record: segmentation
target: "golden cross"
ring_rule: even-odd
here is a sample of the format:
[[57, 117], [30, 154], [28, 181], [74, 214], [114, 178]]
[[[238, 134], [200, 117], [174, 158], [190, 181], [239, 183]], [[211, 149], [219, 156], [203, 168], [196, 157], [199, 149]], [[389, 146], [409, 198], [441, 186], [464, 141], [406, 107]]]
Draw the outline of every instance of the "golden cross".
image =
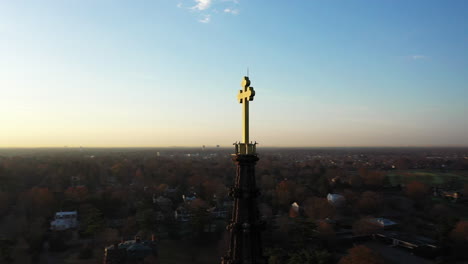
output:
[[238, 93], [237, 98], [240, 101], [238, 102], [243, 104], [243, 140], [242, 138], [244, 144], [249, 144], [249, 101], [253, 101], [255, 94], [253, 87], [249, 87], [250, 83], [250, 82], [249, 78], [245, 76], [242, 81], [241, 86], [243, 89]]

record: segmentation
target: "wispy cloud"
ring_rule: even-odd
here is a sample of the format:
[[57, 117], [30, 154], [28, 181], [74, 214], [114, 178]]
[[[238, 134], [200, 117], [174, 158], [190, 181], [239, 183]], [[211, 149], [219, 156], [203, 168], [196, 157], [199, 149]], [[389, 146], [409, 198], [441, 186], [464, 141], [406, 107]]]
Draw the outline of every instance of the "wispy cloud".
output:
[[236, 9], [234, 9], [226, 8], [225, 10], [224, 8], [224, 13], [229, 13], [235, 15], [236, 15], [240, 12]]
[[197, 3], [196, 5], [192, 7], [192, 9], [201, 10], [205, 10], [209, 8], [212, 2], [211, 0], [195, 0], [196, 4]]
[[203, 15], [203, 18], [199, 20], [198, 21], [202, 23], [209, 23], [211, 19], [211, 15]]
[[196, 15], [198, 22], [203, 23], [210, 23], [214, 16], [218, 16], [224, 14], [238, 15], [240, 13], [238, 8], [239, 0], [178, 0], [177, 8], [180, 8], [184, 10], [189, 10]]

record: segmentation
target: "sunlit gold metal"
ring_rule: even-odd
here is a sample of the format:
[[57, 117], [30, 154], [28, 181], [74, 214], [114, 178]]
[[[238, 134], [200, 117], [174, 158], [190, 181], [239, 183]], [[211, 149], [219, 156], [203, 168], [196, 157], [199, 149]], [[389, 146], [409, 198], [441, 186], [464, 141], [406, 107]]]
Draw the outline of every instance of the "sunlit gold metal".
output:
[[239, 103], [243, 104], [243, 134], [242, 141], [239, 145], [239, 147], [236, 146], [236, 152], [238, 151], [239, 154], [255, 154], [255, 147], [256, 143], [251, 145], [249, 142], [249, 101], [253, 101], [255, 94], [253, 87], [250, 87], [250, 82], [249, 77], [245, 76], [242, 81], [241, 86], [242, 88], [239, 92], [237, 96]]

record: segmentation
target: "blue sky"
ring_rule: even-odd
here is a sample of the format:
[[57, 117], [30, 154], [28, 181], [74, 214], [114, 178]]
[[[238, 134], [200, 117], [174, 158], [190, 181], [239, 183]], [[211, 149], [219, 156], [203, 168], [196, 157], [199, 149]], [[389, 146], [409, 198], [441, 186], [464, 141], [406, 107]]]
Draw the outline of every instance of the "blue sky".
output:
[[468, 15], [468, 2], [463, 0], [441, 1], [369, 1], [320, 1], [192, 0], [124, 1], [106, 0], [22, 1], [0, 1], [0, 146], [171, 146], [228, 145], [241, 138], [241, 107], [235, 99], [248, 66], [256, 96], [251, 105], [251, 138], [266, 146], [416, 146], [468, 145]]

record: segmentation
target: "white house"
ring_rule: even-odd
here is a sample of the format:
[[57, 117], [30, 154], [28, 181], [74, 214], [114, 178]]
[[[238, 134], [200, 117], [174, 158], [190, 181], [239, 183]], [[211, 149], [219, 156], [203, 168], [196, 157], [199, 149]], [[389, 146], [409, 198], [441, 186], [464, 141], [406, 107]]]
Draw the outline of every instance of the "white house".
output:
[[69, 211], [67, 212], [56, 212], [55, 217], [55, 218], [51, 223], [51, 230], [57, 231], [61, 231], [69, 229], [78, 228], [77, 211]]
[[346, 200], [344, 196], [339, 194], [334, 194], [330, 193], [327, 195], [327, 199], [330, 204], [337, 207], [343, 206], [345, 204]]

